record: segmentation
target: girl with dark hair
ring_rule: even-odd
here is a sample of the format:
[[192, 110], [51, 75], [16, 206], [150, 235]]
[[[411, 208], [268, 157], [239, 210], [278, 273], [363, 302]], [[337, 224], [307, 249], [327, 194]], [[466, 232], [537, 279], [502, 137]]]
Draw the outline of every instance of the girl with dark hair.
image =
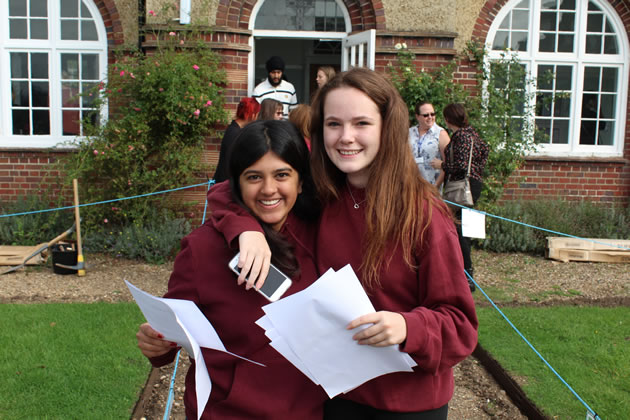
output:
[[227, 163], [229, 159], [229, 153], [231, 146], [243, 127], [257, 118], [261, 107], [259, 103], [254, 98], [246, 97], [241, 99], [237, 107], [236, 113], [236, 117], [227, 128], [225, 132], [221, 143], [219, 159], [215, 173], [214, 178], [216, 182], [221, 182], [227, 179]]
[[[165, 297], [193, 301], [210, 321], [228, 350], [266, 365], [262, 367], [224, 353], [202, 348], [202, 354], [212, 380], [211, 394], [201, 418], [206, 419], [278, 419], [289, 418], [321, 420], [325, 393], [271, 347], [263, 329], [254, 324], [264, 313], [261, 307], [269, 302], [260, 294], [235, 285], [236, 277], [227, 265], [238, 249], [224, 239], [212, 221], [208, 221], [182, 240], [182, 248], [176, 259]], [[245, 127], [235, 142], [229, 164], [229, 183], [235, 202], [255, 218], [266, 234], [274, 254], [272, 259], [275, 265], [291, 277], [293, 282], [286, 294], [292, 294], [309, 286], [317, 277], [313, 259], [314, 239], [313, 218], [317, 218], [318, 208], [314, 199], [309, 163], [309, 152], [301, 136], [290, 123], [281, 121], [257, 121]], [[157, 367], [171, 363], [177, 351], [175, 344], [166, 340], [146, 322], [141, 325], [137, 335], [139, 349]], [[187, 419], [197, 419], [195, 389], [195, 361], [191, 360], [184, 396]]]
[[[445, 185], [452, 181], [463, 180], [467, 175], [470, 160], [470, 174], [469, 179], [473, 202], [475, 204], [481, 195], [483, 184], [483, 173], [489, 153], [489, 147], [479, 136], [475, 130], [468, 123], [468, 118], [464, 105], [454, 103], [446, 106], [443, 111], [447, 126], [452, 132], [451, 142], [446, 147], [444, 153], [444, 159], [436, 159], [432, 161], [432, 166], [437, 169], [442, 169], [445, 174]], [[465, 268], [469, 275], [473, 277], [473, 268], [471, 256], [471, 247], [470, 238], [462, 236], [461, 223], [457, 223], [457, 230]], [[461, 220], [461, 208], [457, 207], [455, 214], [456, 219]], [[475, 290], [474, 282], [468, 280], [471, 291]]]
[[[320, 219], [315, 254], [320, 274], [331, 268], [338, 270], [349, 263], [356, 272], [376, 310], [351, 322], [346, 328], [357, 330], [353, 337], [359, 344], [380, 347], [396, 345], [400, 351], [409, 353], [419, 365], [410, 372], [398, 372], [380, 376], [326, 403], [324, 419], [446, 419], [453, 390], [453, 366], [471, 354], [477, 342], [477, 321], [473, 299], [467, 284], [455, 227], [450, 212], [433, 187], [420, 176], [408, 143], [408, 112], [403, 100], [391, 83], [381, 75], [370, 70], [356, 68], [338, 75], [322, 87], [313, 104], [311, 128], [312, 143], [311, 164], [318, 194], [324, 206]], [[229, 198], [220, 190], [210, 193], [212, 212], [226, 228], [225, 233], [236, 235], [243, 232], [240, 251], [251, 255], [240, 276], [250, 272], [250, 282], [260, 287], [267, 271], [264, 250], [259, 249], [260, 231], [245, 214], [214, 212], [216, 208], [229, 208]]]

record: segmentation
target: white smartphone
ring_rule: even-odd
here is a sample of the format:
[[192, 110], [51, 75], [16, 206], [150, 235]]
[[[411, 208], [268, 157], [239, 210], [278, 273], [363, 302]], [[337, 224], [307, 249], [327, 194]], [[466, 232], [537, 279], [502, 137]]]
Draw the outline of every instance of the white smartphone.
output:
[[[256, 290], [271, 302], [277, 301], [288, 289], [292, 283], [291, 279], [271, 264], [268, 275], [262, 287]], [[229, 265], [230, 269], [236, 274], [240, 274], [240, 270], [237, 266], [240, 254], [239, 252], [230, 260]]]

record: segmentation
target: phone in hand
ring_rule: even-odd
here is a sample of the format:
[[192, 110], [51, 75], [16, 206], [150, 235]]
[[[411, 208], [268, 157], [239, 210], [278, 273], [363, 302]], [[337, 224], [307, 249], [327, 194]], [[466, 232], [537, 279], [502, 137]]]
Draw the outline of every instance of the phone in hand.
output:
[[[272, 264], [270, 266], [268, 275], [262, 287], [256, 290], [271, 302], [277, 301], [288, 289], [292, 283], [291, 279], [289, 278]], [[228, 265], [232, 271], [238, 275], [240, 274], [240, 270], [237, 265], [239, 260], [240, 253], [237, 253], [230, 261]]]

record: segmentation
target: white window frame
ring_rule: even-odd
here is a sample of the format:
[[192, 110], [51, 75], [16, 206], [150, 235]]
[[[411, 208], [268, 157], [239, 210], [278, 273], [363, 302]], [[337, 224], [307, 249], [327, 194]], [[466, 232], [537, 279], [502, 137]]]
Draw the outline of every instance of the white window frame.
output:
[[[589, 54], [583, 53], [586, 40], [586, 29], [588, 0], [576, 0], [575, 52], [569, 53], [533, 52], [538, 49], [540, 20], [539, 22], [541, 0], [530, 0], [529, 33], [533, 35], [528, 40], [528, 51], [512, 51], [530, 72], [531, 76], [536, 80], [538, 64], [573, 65], [575, 72], [573, 76], [569, 136], [569, 144], [539, 144], [531, 155], [558, 157], [623, 157], [627, 113], [630, 48], [625, 28], [617, 13], [606, 1], [592, 0], [611, 21], [617, 36], [619, 54], [614, 55], [604, 54]], [[613, 146], [598, 145], [579, 145], [584, 73], [584, 69], [589, 66], [619, 68], [616, 112], [614, 118], [616, 123]], [[508, 14], [521, 0], [510, 0], [497, 14], [488, 32], [486, 47], [489, 60], [500, 58], [502, 51], [492, 51], [492, 44], [500, 24]], [[535, 94], [531, 99], [535, 102]]]
[[[60, 2], [56, 0], [48, 0], [48, 40], [13, 40], [9, 38], [9, 28], [8, 1], [0, 4], [0, 149], [42, 149], [54, 147], [77, 137], [62, 135], [62, 121], [61, 54], [66, 53], [76, 54], [87, 53], [96, 53], [99, 57], [99, 74], [102, 81], [106, 80], [107, 64], [107, 36], [102, 16], [92, 0], [82, 0], [92, 15], [95, 25], [99, 41], [61, 40]], [[12, 130], [10, 52], [42, 52], [48, 54], [49, 68], [50, 135], [14, 135]]]
[[286, 38], [331, 40], [342, 42], [348, 35], [351, 29], [351, 20], [347, 8], [341, 0], [335, 0], [344, 16], [345, 27], [347, 32], [299, 31], [271, 30], [254, 29], [257, 14], [264, 3], [264, 0], [256, 3], [252, 10], [251, 17], [248, 28], [252, 31], [252, 35], [249, 39], [249, 45], [251, 49], [248, 62], [248, 90], [250, 97], [256, 85], [255, 74], [255, 38]]

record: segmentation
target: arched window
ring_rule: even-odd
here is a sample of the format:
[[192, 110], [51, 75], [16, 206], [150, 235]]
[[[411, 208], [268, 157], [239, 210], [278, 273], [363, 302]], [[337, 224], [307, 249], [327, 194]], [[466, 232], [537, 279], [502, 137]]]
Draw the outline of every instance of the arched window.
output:
[[7, 0], [0, 7], [0, 147], [38, 148], [54, 146], [60, 142], [83, 135], [80, 119], [93, 114], [93, 99], [89, 96], [83, 96], [105, 78], [107, 61], [106, 52], [107, 48], [105, 28], [101, 17], [92, 0]]
[[339, 5], [333, 0], [266, 0], [260, 9], [256, 17], [255, 25], [255, 29], [298, 31], [346, 32], [344, 16]]
[[514, 0], [507, 3], [498, 14], [489, 31], [488, 38], [491, 59], [498, 58], [505, 49], [511, 50], [527, 68], [536, 81], [535, 124], [545, 135], [538, 145], [538, 152], [545, 155], [568, 156], [622, 156], [623, 149], [628, 89], [628, 46], [624, 27], [614, 10], [605, 1], [587, 0]]

